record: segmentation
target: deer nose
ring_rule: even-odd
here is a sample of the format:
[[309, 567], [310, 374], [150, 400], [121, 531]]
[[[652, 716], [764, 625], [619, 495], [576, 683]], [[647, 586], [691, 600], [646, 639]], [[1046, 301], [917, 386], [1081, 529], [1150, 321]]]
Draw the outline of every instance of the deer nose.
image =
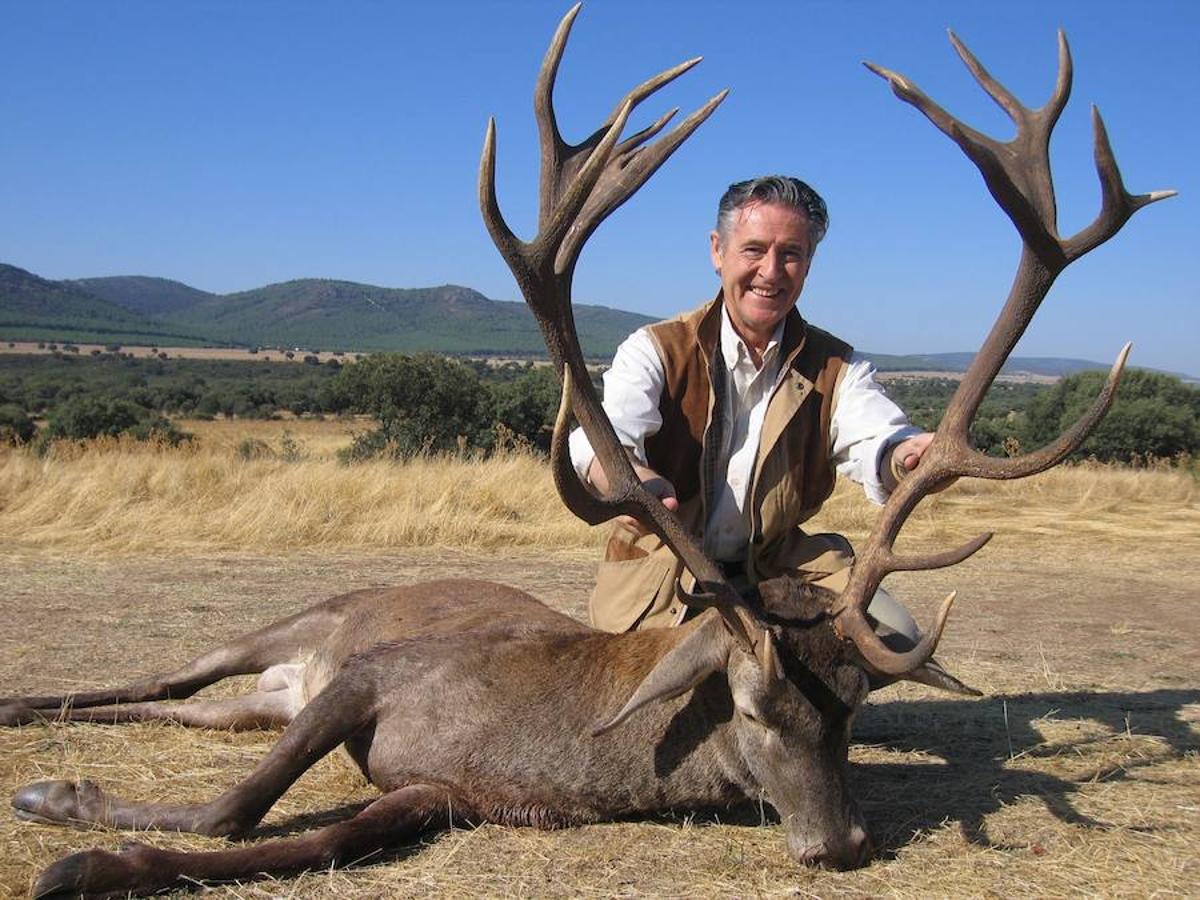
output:
[[806, 846], [793, 854], [798, 862], [806, 866], [845, 870], [858, 868], [866, 864], [870, 856], [871, 848], [869, 837], [861, 826], [853, 823], [844, 840], [827, 840]]

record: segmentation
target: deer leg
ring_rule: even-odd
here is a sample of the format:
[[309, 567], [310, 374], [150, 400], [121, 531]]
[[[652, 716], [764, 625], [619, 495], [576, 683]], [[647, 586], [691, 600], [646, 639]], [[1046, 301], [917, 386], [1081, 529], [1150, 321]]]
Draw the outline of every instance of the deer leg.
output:
[[158, 701], [78, 708], [68, 707], [61, 710], [28, 710], [29, 715], [60, 721], [117, 724], [152, 721], [167, 721], [188, 727], [235, 730], [257, 730], [284, 727], [292, 721], [302, 706], [299, 696], [291, 690], [285, 688], [271, 691], [258, 691], [244, 696], [214, 700], [194, 700], [181, 703]]
[[245, 833], [255, 826], [271, 806], [309, 767], [369, 723], [375, 714], [375, 700], [378, 695], [372, 674], [362, 665], [348, 667], [298, 714], [266, 756], [246, 779], [208, 803], [180, 805], [129, 802], [109, 795], [92, 782], [50, 781], [33, 783], [17, 791], [12, 801], [17, 817], [46, 823], [97, 825], [127, 829], [161, 829], [227, 836]]
[[202, 688], [230, 676], [259, 673], [275, 665], [294, 662], [297, 657], [319, 645], [343, 621], [347, 607], [368, 601], [380, 591], [371, 589], [335, 597], [207, 652], [173, 671], [144, 678], [119, 688], [71, 693], [62, 695], [0, 698], [0, 727], [23, 724], [43, 718], [34, 711], [58, 710], [69, 706], [76, 708], [186, 698]]
[[183, 852], [136, 845], [115, 853], [96, 849], [70, 855], [51, 865], [39, 878], [32, 893], [35, 898], [75, 897], [115, 893], [138, 893], [179, 886], [181, 881], [225, 881], [254, 878], [266, 874], [345, 867], [363, 861], [384, 847], [398, 844], [424, 831], [447, 827], [454, 822], [463, 822], [473, 814], [449, 788], [418, 783], [395, 790], [378, 799], [351, 819], [294, 837], [264, 841], [253, 845], [206, 852]]

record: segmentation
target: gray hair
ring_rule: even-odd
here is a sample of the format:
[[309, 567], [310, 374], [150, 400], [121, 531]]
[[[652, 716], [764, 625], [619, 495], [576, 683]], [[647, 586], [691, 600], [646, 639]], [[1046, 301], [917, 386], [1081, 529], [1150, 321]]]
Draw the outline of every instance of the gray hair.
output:
[[773, 203], [793, 208], [804, 215], [808, 222], [811, 247], [813, 251], [827, 231], [829, 220], [826, 204], [816, 191], [805, 182], [791, 176], [771, 175], [735, 183], [728, 188], [719, 202], [716, 228], [721, 242], [727, 237], [732, 227], [732, 222], [735, 212], [752, 203]]

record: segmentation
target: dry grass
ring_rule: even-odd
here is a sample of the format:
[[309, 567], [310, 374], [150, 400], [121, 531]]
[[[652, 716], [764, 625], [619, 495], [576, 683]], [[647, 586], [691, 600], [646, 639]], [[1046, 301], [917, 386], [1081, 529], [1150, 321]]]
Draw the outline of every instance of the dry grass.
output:
[[[994, 527], [999, 537], [975, 559], [951, 571], [895, 575], [896, 587], [926, 622], [937, 598], [953, 585], [964, 594], [938, 655], [987, 695], [979, 700], [950, 699], [911, 685], [876, 693], [856, 726], [852, 779], [880, 852], [874, 864], [853, 874], [800, 871], [785, 858], [781, 830], [752, 810], [546, 832], [489, 827], [440, 835], [352, 870], [267, 880], [213, 890], [221, 897], [499, 896], [646, 897], [802, 896], [823, 897], [1195, 896], [1200, 877], [1200, 630], [1196, 627], [1200, 558], [1200, 513], [1195, 482], [1180, 474], [1079, 468], [1012, 485], [960, 485], [921, 508], [912, 524], [913, 540], [938, 542]], [[352, 588], [456, 575], [493, 578], [530, 590], [557, 608], [580, 615], [588, 593], [597, 538], [559, 512], [543, 463], [519, 456], [469, 464], [444, 459], [343, 468], [321, 457], [294, 463], [237, 460], [230, 441], [206, 435], [196, 450], [171, 453], [114, 445], [42, 461], [15, 452], [0, 457], [0, 609], [0, 694], [94, 686], [160, 669], [315, 600]], [[177, 802], [207, 799], [244, 776], [275, 739], [270, 733], [233, 734], [154, 725], [118, 727], [46, 725], [0, 730], [0, 782], [5, 790], [46, 777], [91, 777], [131, 798]], [[93, 846], [119, 847], [129, 834], [73, 831], [0, 818], [0, 893], [25, 894], [36, 872], [65, 853]], [[374, 793], [334, 755], [308, 773], [267, 817], [266, 834], [296, 831], [371, 798]], [[861, 535], [872, 513], [852, 491], [839, 491], [823, 516], [823, 526]], [[137, 840], [180, 849], [216, 848], [223, 842], [183, 835], [144, 834]], [[286, 423], [306, 442], [309, 423]]]
[[[430, 457], [401, 464], [381, 461], [347, 467], [337, 464], [333, 454], [366, 424], [308, 420], [284, 422], [184, 422], [197, 439], [180, 450], [124, 441], [99, 441], [82, 447], [60, 446], [45, 460], [22, 451], [0, 450], [0, 539], [13, 545], [87, 552], [192, 552], [206, 549], [260, 551], [314, 547], [371, 548], [422, 546], [486, 549], [514, 546], [591, 551], [603, 536], [581, 525], [562, 508], [554, 493], [547, 465], [535, 456], [516, 451], [485, 459]], [[926, 501], [911, 518], [904, 537], [921, 542], [954, 540], [984, 528], [1000, 528], [1006, 540], [1039, 541], [1065, 535], [1081, 541], [1177, 540], [1186, 543], [1200, 535], [1200, 485], [1185, 472], [1078, 466], [1013, 483], [964, 482]], [[862, 540], [877, 512], [853, 485], [843, 483], [812, 526]], [[263, 442], [276, 456], [265, 459], [242, 459], [237, 448], [247, 438]]]
[[263, 441], [275, 453], [283, 452], [285, 437], [295, 442], [299, 452], [306, 458], [333, 459], [338, 450], [349, 445], [354, 434], [370, 430], [373, 423], [370, 417], [334, 418], [321, 419], [309, 418], [299, 419], [282, 414], [277, 420], [234, 419], [222, 418], [210, 420], [184, 420], [179, 422], [180, 428], [192, 435], [196, 443], [202, 448], [209, 451], [234, 453], [246, 439]]
[[516, 452], [470, 461], [434, 456], [401, 464], [379, 461], [346, 467], [329, 458], [244, 460], [223, 446], [176, 449], [102, 441], [78, 452], [63, 447], [44, 460], [18, 450], [0, 453], [0, 540], [12, 545], [87, 552], [191, 552], [210, 549], [256, 551], [321, 547], [381, 548], [437, 545], [475, 549], [521, 546], [587, 549], [601, 539], [562, 508], [551, 487], [545, 462], [530, 454]]

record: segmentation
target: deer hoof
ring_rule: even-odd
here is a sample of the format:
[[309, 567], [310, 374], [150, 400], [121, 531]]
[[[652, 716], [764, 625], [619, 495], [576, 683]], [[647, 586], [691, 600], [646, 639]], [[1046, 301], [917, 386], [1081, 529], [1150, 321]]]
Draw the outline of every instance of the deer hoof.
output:
[[96, 821], [93, 811], [100, 808], [103, 795], [101, 791], [93, 782], [85, 781], [78, 783], [62, 780], [36, 782], [22, 788], [13, 796], [12, 805], [17, 817], [25, 820], [51, 824], [86, 825]]
[[32, 890], [32, 897], [41, 900], [105, 896], [122, 896], [127, 893], [125, 868], [119, 855], [94, 849], [69, 855], [52, 864], [39, 877]]
[[18, 702], [0, 702], [0, 727], [13, 727], [46, 720], [45, 715], [30, 707]]

